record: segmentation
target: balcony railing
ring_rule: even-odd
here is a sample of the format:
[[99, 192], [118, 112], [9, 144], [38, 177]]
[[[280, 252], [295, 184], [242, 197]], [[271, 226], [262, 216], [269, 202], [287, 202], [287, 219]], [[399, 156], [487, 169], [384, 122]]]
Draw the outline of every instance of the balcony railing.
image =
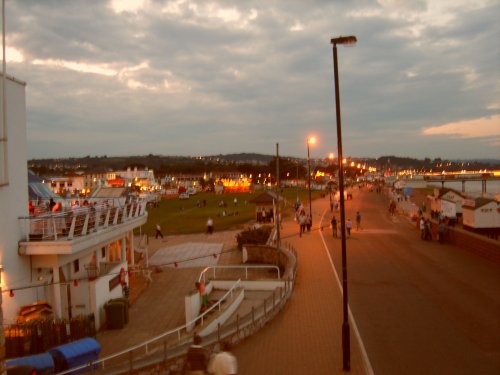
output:
[[117, 206], [106, 204], [87, 206], [81, 208], [52, 213], [48, 212], [30, 216], [18, 218], [21, 222], [24, 233], [24, 241], [46, 241], [71, 240], [77, 237], [85, 236], [113, 226], [119, 225], [138, 217], [146, 215], [146, 201], [139, 201], [126, 204], [122, 206]]

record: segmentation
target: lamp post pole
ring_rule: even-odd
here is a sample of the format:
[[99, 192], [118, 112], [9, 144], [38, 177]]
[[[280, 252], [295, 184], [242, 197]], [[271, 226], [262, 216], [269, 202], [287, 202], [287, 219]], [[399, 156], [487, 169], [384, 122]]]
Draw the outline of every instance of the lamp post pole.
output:
[[357, 42], [356, 37], [352, 36], [342, 37], [330, 39], [333, 46], [333, 57], [334, 75], [335, 93], [336, 115], [338, 154], [339, 182], [340, 204], [341, 235], [342, 265], [343, 318], [342, 331], [343, 371], [350, 371], [350, 331], [348, 317], [348, 300], [347, 277], [346, 231], [345, 220], [344, 185], [344, 174], [342, 144], [341, 125], [341, 115], [340, 108], [339, 87], [338, 65], [337, 56], [337, 44], [353, 44]]
[[312, 226], [312, 206], [311, 201], [312, 203], [311, 194], [311, 175], [310, 154], [310, 144], [314, 144], [316, 142], [316, 138], [313, 136], [307, 138], [307, 151], [308, 171], [308, 175], [309, 205], [309, 210], [310, 222]]
[[309, 211], [311, 226], [312, 224], [312, 213], [311, 194], [311, 177], [310, 158], [310, 138], [308, 138], [307, 141], [307, 153], [308, 159], [307, 157], [308, 163], [308, 185], [309, 205]]
[[[330, 212], [333, 212], [332, 193], [332, 182], [330, 177], [330, 180], [328, 184], [329, 190], [330, 209]], [[334, 170], [333, 166], [334, 154], [332, 153], [330, 153], [329, 158], [331, 163], [332, 175], [334, 174], [333, 171]]]

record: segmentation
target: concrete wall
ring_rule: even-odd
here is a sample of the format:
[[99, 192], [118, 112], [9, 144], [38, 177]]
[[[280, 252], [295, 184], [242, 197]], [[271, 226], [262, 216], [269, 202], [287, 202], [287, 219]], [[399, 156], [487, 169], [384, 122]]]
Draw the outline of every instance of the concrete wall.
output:
[[[186, 324], [190, 323], [200, 315], [201, 303], [200, 293], [196, 290], [185, 296], [185, 318]], [[206, 294], [208, 295], [212, 292], [213, 288], [213, 284], [214, 283], [210, 282], [206, 284], [205, 289]], [[194, 327], [194, 323], [187, 327], [187, 331], [190, 332]]]
[[[7, 134], [8, 140], [7, 144], [1, 143], [0, 151], [2, 155], [0, 159], [1, 167], [3, 173], [3, 148], [7, 147], [8, 155], [7, 159], [8, 165], [8, 184], [0, 186], [0, 205], [1, 209], [0, 222], [0, 263], [3, 267], [1, 289], [11, 289], [31, 284], [30, 258], [18, 256], [18, 242], [22, 235], [18, 217], [29, 215], [27, 207], [28, 199], [27, 153], [25, 83], [6, 77], [7, 124]], [[4, 293], [2, 304], [5, 325], [13, 321], [17, 315], [19, 306], [33, 302], [36, 298], [36, 288], [19, 291], [15, 291], [12, 298]], [[0, 78], [0, 93], [2, 88]], [[4, 115], [0, 111], [0, 118]]]
[[[446, 241], [462, 249], [470, 252], [496, 263], [500, 265], [500, 241], [488, 238], [482, 235], [476, 234], [466, 230], [456, 227], [452, 228], [447, 226], [448, 230]], [[433, 222], [432, 225], [432, 230], [434, 238], [436, 238], [438, 230], [437, 223]]]
[[[127, 269], [127, 265], [125, 261], [112, 269], [109, 274], [98, 278], [94, 282], [90, 282], [91, 287], [90, 288], [91, 307], [92, 311], [95, 315], [95, 323], [97, 331], [104, 323], [106, 319], [104, 305], [111, 299], [123, 297], [122, 285], [116, 286], [113, 290], [109, 291], [109, 281], [118, 275], [121, 268]], [[91, 299], [95, 298], [95, 300]]]
[[296, 261], [295, 257], [288, 251], [285, 249], [281, 249], [279, 253], [279, 265], [278, 262], [278, 252], [276, 247], [264, 245], [245, 245], [243, 248], [243, 263], [252, 263], [259, 264], [278, 265], [281, 271], [281, 278], [285, 279], [291, 276], [289, 272], [293, 272]]

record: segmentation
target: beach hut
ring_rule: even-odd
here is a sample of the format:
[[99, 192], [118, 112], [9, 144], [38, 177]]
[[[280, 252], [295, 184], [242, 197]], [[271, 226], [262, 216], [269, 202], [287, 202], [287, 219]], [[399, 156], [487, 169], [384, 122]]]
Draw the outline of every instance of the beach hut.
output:
[[463, 225], [475, 229], [486, 228], [499, 230], [500, 226], [500, 206], [498, 202], [492, 199], [486, 198], [478, 198], [474, 199], [465, 199], [463, 207]]

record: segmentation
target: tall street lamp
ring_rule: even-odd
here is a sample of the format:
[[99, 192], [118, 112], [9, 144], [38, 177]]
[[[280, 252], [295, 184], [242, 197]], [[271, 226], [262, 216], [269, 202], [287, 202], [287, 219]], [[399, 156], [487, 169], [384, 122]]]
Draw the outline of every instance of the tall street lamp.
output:
[[[331, 176], [328, 184], [329, 188], [330, 209], [331, 212], [333, 212], [332, 193], [332, 185]], [[332, 173], [333, 176], [333, 167], [334, 153], [330, 153], [328, 157], [330, 161]]]
[[311, 226], [312, 224], [312, 214], [311, 193], [311, 176], [310, 155], [310, 144], [314, 144], [316, 141], [315, 137], [308, 137], [307, 140], [307, 150], [308, 170], [308, 174], [309, 202], [309, 211]]
[[355, 36], [348, 36], [330, 39], [333, 46], [333, 59], [334, 73], [335, 95], [337, 130], [338, 152], [339, 183], [340, 203], [341, 236], [342, 256], [342, 278], [343, 300], [343, 314], [342, 337], [343, 363], [343, 371], [350, 371], [350, 333], [348, 317], [348, 301], [347, 278], [346, 240], [345, 216], [344, 193], [344, 174], [342, 146], [340, 105], [339, 90], [338, 64], [337, 57], [337, 44], [345, 45], [354, 44], [358, 41]]

